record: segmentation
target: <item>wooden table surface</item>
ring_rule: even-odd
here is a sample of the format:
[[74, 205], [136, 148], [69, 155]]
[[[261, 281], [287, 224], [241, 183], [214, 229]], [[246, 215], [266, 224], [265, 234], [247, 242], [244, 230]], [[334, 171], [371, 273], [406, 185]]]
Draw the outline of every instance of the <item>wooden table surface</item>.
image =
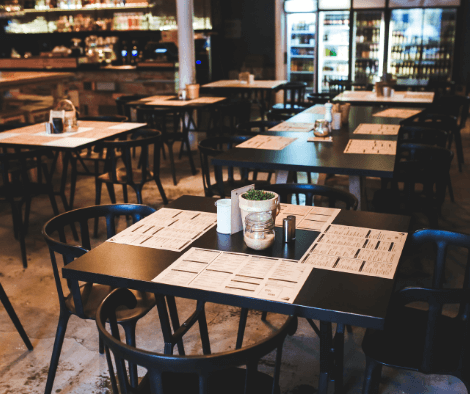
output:
[[68, 72], [28, 72], [2, 71], [0, 74], [0, 89], [4, 90], [9, 89], [16, 88], [20, 86], [35, 83], [41, 84], [46, 83], [55, 83], [64, 82], [71, 79], [75, 74]]
[[331, 101], [336, 102], [346, 102], [358, 105], [373, 105], [402, 106], [408, 107], [412, 106], [425, 107], [431, 105], [434, 99], [434, 92], [397, 92], [395, 91], [392, 97], [377, 97], [376, 93], [371, 91], [345, 91], [337, 96]]
[[220, 80], [203, 85], [202, 88], [232, 88], [261, 89], [272, 90], [288, 81], [282, 80], [256, 80], [252, 83], [245, 83], [238, 80]]

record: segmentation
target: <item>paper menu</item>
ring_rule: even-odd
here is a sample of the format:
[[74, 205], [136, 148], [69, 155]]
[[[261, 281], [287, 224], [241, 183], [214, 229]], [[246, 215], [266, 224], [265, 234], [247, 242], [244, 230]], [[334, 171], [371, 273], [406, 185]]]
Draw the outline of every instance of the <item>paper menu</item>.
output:
[[317, 268], [374, 276], [391, 279], [393, 278], [408, 234], [399, 232], [376, 230], [351, 226], [331, 225], [319, 237], [300, 260], [301, 264], [309, 264]]
[[315, 137], [310, 137], [306, 140], [309, 142], [333, 142], [333, 137], [331, 136], [324, 137], [320, 137], [314, 136]]
[[315, 124], [313, 123], [290, 122], [289, 122], [283, 122], [269, 129], [269, 131], [275, 131], [296, 132], [309, 132], [314, 129]]
[[292, 143], [297, 138], [290, 138], [278, 136], [256, 135], [248, 140], [236, 146], [238, 148], [251, 148], [256, 149], [277, 150], [281, 150]]
[[289, 303], [293, 303], [296, 297], [314, 267], [307, 264], [299, 264], [297, 261], [238, 253], [207, 250], [193, 247], [184, 254], [156, 277], [153, 282], [207, 290], [228, 294], [246, 296]]
[[422, 110], [402, 109], [392, 108], [390, 108], [373, 114], [373, 116], [380, 117], [384, 117], [401, 118], [405, 119], [418, 114], [422, 112]]
[[217, 215], [213, 213], [194, 211], [189, 211], [167, 208], [163, 208], [158, 211], [150, 215], [107, 240], [110, 242], [160, 249], [170, 250], [180, 252], [201, 236], [217, 223]]
[[296, 228], [304, 230], [317, 231], [321, 232], [331, 224], [340, 211], [341, 209], [310, 206], [303, 206], [281, 203], [280, 206], [281, 207], [280, 212], [276, 217], [275, 226], [279, 227], [283, 227], [283, 219], [290, 215], [296, 216]]
[[392, 155], [396, 155], [397, 143], [396, 141], [378, 140], [372, 140], [350, 139], [343, 153], [364, 154], [373, 154]]
[[360, 124], [354, 132], [354, 134], [383, 135], [398, 135], [400, 127], [399, 125], [377, 124]]

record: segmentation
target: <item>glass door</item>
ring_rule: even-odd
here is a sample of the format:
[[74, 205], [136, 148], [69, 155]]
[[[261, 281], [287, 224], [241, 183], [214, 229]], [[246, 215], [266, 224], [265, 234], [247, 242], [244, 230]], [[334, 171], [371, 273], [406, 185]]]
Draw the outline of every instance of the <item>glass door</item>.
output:
[[313, 89], [314, 79], [315, 49], [316, 39], [315, 40], [316, 30], [316, 13], [296, 13], [294, 14], [287, 14], [287, 66], [288, 80], [292, 82], [307, 82], [307, 89]]
[[350, 30], [349, 11], [321, 11], [319, 14], [319, 37], [318, 60], [318, 92], [329, 92], [329, 80], [348, 80], [349, 72], [348, 73], [349, 53], [349, 36]]
[[353, 81], [360, 84], [369, 85], [374, 83], [379, 80], [383, 72], [384, 38], [384, 27], [383, 12], [379, 11], [360, 11], [354, 13], [353, 38], [352, 60], [353, 62]]

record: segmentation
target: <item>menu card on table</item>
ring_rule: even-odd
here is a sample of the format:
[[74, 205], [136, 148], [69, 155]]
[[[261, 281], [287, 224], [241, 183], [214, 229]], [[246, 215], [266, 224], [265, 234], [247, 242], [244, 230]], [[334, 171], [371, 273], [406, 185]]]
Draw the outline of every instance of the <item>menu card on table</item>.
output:
[[308, 132], [312, 130], [313, 130], [315, 124], [313, 123], [290, 122], [289, 122], [283, 122], [269, 129], [269, 131], [275, 131], [296, 132]]
[[398, 135], [400, 127], [399, 125], [379, 124], [368, 124], [362, 123], [355, 129], [354, 134], [383, 135]]
[[403, 109], [391, 108], [390, 108], [373, 114], [373, 116], [380, 117], [382, 117], [403, 118], [403, 119], [411, 117], [418, 114], [422, 112], [422, 110]]
[[276, 136], [256, 135], [248, 140], [236, 146], [238, 148], [251, 148], [255, 149], [276, 150], [282, 150], [296, 140], [296, 138], [292, 138]]
[[154, 282], [198, 289], [208, 290], [223, 293], [277, 301], [288, 303], [293, 303], [296, 297], [314, 267], [310, 264], [301, 264], [297, 261], [238, 253], [202, 249], [192, 247], [153, 280]]
[[299, 262], [303, 264], [308, 264], [317, 268], [385, 278], [393, 279], [407, 237], [406, 233], [340, 225], [330, 225], [315, 241]]
[[296, 216], [296, 228], [298, 229], [314, 231], [324, 231], [334, 220], [340, 211], [340, 209], [311, 206], [304, 206], [280, 203], [281, 210], [276, 219], [275, 226], [279, 227], [283, 227], [283, 219], [289, 216]]
[[396, 154], [397, 145], [397, 141], [374, 140], [370, 140], [350, 139], [343, 153], [366, 154], [373, 154], [392, 155]]
[[180, 252], [205, 233], [217, 223], [217, 214], [213, 213], [166, 208], [162, 208], [107, 240], [109, 242], [146, 247], [157, 249], [162, 249]]

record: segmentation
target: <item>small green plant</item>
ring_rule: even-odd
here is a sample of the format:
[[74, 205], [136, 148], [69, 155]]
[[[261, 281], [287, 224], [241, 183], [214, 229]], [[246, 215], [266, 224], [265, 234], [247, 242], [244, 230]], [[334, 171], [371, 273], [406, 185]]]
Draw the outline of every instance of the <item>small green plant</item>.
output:
[[273, 198], [276, 196], [272, 193], [261, 190], [257, 190], [251, 189], [242, 195], [243, 198], [249, 200], [258, 200], [256, 201], [264, 200], [268, 200]]

